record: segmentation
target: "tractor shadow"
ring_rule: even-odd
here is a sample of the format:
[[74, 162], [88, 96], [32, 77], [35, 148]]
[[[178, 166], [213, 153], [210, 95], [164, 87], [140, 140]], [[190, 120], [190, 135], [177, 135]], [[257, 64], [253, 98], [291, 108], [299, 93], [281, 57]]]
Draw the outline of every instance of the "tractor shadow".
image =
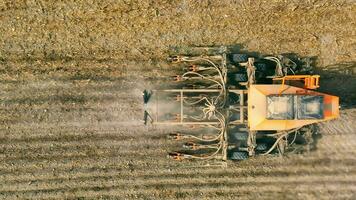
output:
[[323, 68], [315, 70], [316, 74], [320, 74], [320, 87], [317, 91], [330, 94], [340, 97], [340, 102], [341, 110], [355, 108], [356, 106], [356, 62], [351, 62], [349, 63], [343, 63], [337, 64]]
[[[340, 111], [345, 110], [356, 108], [356, 62], [350, 62], [348, 63], [341, 63], [327, 66], [323, 68], [313, 68], [314, 74], [320, 75], [320, 86], [316, 91], [332, 95], [339, 97]], [[318, 141], [322, 138], [322, 134], [320, 134], [319, 126], [315, 125], [315, 131], [313, 135], [312, 134], [313, 142], [311, 145], [311, 151], [317, 150]]]

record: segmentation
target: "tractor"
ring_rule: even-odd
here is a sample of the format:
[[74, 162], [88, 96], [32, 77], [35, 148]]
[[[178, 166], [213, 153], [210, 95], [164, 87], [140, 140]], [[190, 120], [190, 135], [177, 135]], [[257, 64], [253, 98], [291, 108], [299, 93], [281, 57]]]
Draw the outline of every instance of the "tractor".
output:
[[183, 130], [169, 134], [167, 138], [182, 142], [182, 149], [168, 153], [168, 157], [177, 160], [193, 159], [204, 160], [218, 160], [224, 162], [228, 160], [243, 160], [256, 155], [299, 153], [312, 149], [318, 134], [317, 123], [338, 118], [339, 114], [339, 97], [317, 92], [320, 76], [313, 74], [312, 62], [310, 58], [301, 58], [291, 55], [264, 56], [238, 52], [234, 52], [227, 47], [198, 47], [190, 48], [181, 54], [170, 56], [167, 61], [182, 70], [182, 74], [172, 77], [173, 85], [157, 90], [147, 90], [143, 91], [144, 105], [144, 120], [146, 124], [182, 126]]

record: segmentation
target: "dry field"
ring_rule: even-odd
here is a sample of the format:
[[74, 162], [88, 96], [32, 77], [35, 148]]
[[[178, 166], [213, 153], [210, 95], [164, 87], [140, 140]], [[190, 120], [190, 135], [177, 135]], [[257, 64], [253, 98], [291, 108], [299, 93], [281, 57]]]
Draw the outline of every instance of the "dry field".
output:
[[[356, 75], [342, 73], [349, 67], [356, 69], [356, 2], [352, 0], [325, 1], [321, 0], [273, 0], [269, 1], [229, 0], [212, 1], [172, 0], [151, 1], [77, 0], [60, 1], [50, 0], [0, 0], [0, 199], [356, 199]], [[166, 127], [144, 127], [141, 121], [143, 113], [141, 90], [165, 83], [165, 77], [176, 71], [163, 62], [171, 46], [186, 46], [190, 45], [231, 45], [263, 54], [296, 53], [302, 56], [316, 57], [319, 69], [322, 73], [322, 90], [340, 96], [343, 106], [340, 119], [332, 122], [320, 124], [321, 137], [314, 152], [284, 157], [259, 157], [236, 163], [229, 163], [227, 168], [199, 168], [195, 162], [173, 162], [166, 158], [166, 152], [175, 148], [175, 144], [167, 141], [165, 135], [172, 131]], [[342, 71], [323, 71], [332, 67]]]

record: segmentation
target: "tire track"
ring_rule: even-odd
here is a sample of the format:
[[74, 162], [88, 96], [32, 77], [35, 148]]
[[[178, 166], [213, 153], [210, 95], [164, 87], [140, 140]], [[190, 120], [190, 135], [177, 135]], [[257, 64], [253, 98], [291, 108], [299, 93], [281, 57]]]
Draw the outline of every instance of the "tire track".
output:
[[356, 109], [350, 109], [348, 110], [344, 110], [340, 112], [340, 117], [339, 119], [326, 122], [324, 122], [318, 125], [320, 129], [320, 132], [324, 135], [338, 135], [349, 134], [356, 135], [356, 123], [355, 125], [354, 120], [356, 117]]
[[100, 184], [93, 183], [93, 184], [85, 186], [81, 185], [80, 187], [63, 186], [54, 188], [37, 188], [33, 190], [1, 191], [2, 195], [7, 197], [16, 196], [27, 196], [29, 195], [34, 198], [38, 197], [41, 198], [47, 197], [48, 198], [55, 197], [58, 195], [66, 196], [69, 194], [75, 194], [75, 196], [84, 196], [88, 195], [93, 196], [93, 193], [100, 194], [106, 194], [110, 191], [115, 190], [115, 193], [119, 193], [121, 196], [125, 196], [131, 193], [137, 194], [138, 188], [142, 194], [148, 194], [157, 193], [157, 190], [162, 189], [165, 191], [169, 191], [179, 186], [179, 191], [190, 192], [199, 190], [201, 192], [206, 191], [210, 193], [223, 184], [222, 189], [218, 189], [220, 192], [221, 190], [225, 193], [232, 190], [241, 192], [252, 191], [257, 188], [260, 192], [264, 191], [273, 192], [286, 192], [286, 187], [282, 187], [287, 183], [290, 191], [293, 187], [293, 191], [304, 192], [309, 192], [311, 187], [320, 192], [331, 191], [355, 192], [356, 190], [355, 182], [347, 180], [340, 180], [328, 182], [322, 181], [292, 181], [288, 180], [276, 183], [266, 182], [259, 182], [257, 183], [253, 181], [241, 182], [231, 180], [233, 181], [212, 184], [210, 183], [194, 183], [190, 184], [178, 183], [170, 185], [164, 185], [163, 189], [161, 184], [150, 185], [144, 186], [138, 186], [130, 188], [126, 187], [126, 185], [117, 185], [116, 183]]
[[95, 173], [80, 174], [76, 173], [72, 175], [64, 174], [58, 175], [62, 177], [55, 177], [49, 178], [47, 174], [41, 178], [37, 175], [35, 179], [27, 177], [16, 176], [11, 179], [4, 177], [3, 178], [5, 185], [0, 186], [1, 190], [8, 190], [14, 187], [21, 188], [23, 189], [32, 185], [32, 187], [38, 187], [42, 185], [60, 185], [64, 182], [73, 184], [77, 183], [92, 182], [109, 182], [112, 180], [119, 180], [123, 182], [123, 184], [129, 184], [130, 180], [134, 184], [143, 185], [147, 182], [168, 183], [174, 183], [175, 181], [190, 180], [196, 182], [196, 180], [204, 180], [203, 177], [209, 177], [208, 181], [218, 182], [220, 181], [232, 179], [241, 180], [248, 180], [252, 179], [257, 182], [266, 181], [266, 176], [273, 177], [274, 181], [279, 182], [278, 180], [285, 179], [298, 179], [298, 177], [308, 177], [308, 181], [316, 179], [335, 176], [338, 177], [347, 176], [344, 174], [348, 173], [347, 178], [356, 176], [356, 170], [348, 168], [341, 168], [338, 170], [323, 169], [319, 170], [311, 170], [296, 168], [294, 172], [289, 172], [287, 167], [282, 170], [280, 169], [269, 173], [264, 171], [260, 171], [242, 170], [241, 172], [235, 171], [226, 172], [217, 170], [217, 171], [196, 174], [169, 174], [165, 173], [159, 174], [153, 174], [145, 172], [138, 174], [131, 173], [127, 174], [123, 171], [113, 171], [95, 174]]

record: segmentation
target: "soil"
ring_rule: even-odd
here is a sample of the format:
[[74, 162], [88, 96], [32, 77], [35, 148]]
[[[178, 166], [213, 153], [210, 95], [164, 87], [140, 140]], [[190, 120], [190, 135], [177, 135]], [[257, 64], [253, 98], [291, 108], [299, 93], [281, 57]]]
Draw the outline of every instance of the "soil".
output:
[[[142, 1], [73, 1], [50, 1], [16, 0], [0, 2], [0, 199], [7, 199], [330, 199], [356, 199], [356, 110], [355, 105], [356, 73], [356, 2], [352, 0], [301, 0], [250, 1], [246, 0], [196, 1], [182, 0]], [[145, 88], [153, 88], [165, 83], [166, 77], [174, 74], [175, 69], [164, 62], [173, 46], [215, 46], [226, 45], [246, 51], [267, 54], [293, 53], [315, 58], [317, 69], [322, 75], [320, 90], [341, 97], [342, 109], [340, 119], [320, 124], [320, 137], [315, 151], [285, 157], [263, 156], [236, 163], [230, 161], [227, 168], [215, 167], [199, 167], [201, 163], [193, 162], [175, 162], [166, 158], [166, 152], [175, 148], [177, 144], [166, 140], [166, 135], [173, 130], [166, 127], [143, 126], [142, 122], [143, 112], [141, 91]]]

